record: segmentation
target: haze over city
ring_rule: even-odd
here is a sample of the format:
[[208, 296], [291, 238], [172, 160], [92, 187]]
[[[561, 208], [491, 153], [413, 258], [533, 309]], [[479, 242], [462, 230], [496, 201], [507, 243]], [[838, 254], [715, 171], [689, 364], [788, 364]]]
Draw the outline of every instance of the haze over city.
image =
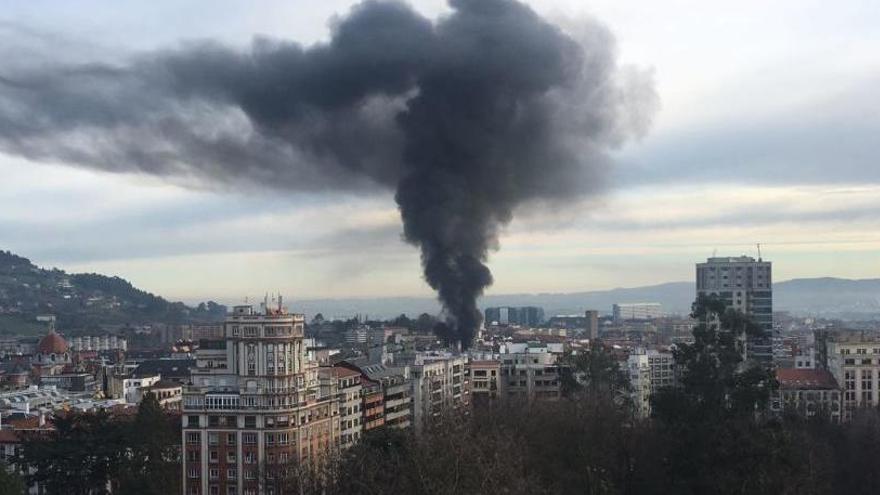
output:
[[[831, 7], [822, 2], [737, 3], [679, 2], [662, 6], [629, 2], [570, 2], [549, 0], [528, 2], [540, 14], [573, 26], [586, 17], [599, 21], [615, 36], [618, 62], [650, 77], [658, 103], [648, 132], [612, 151], [607, 187], [581, 199], [519, 211], [500, 235], [500, 248], [488, 259], [495, 281], [488, 294], [579, 291], [693, 279], [693, 261], [712, 255], [756, 255], [755, 243], [761, 243], [766, 257], [776, 259], [775, 280], [824, 276], [867, 278], [880, 276], [880, 171], [876, 165], [879, 101], [870, 94], [880, 80], [878, 10], [869, 2], [849, 2]], [[0, 246], [28, 256], [40, 265], [117, 274], [150, 291], [173, 299], [234, 301], [272, 288], [296, 298], [432, 295], [420, 274], [418, 250], [401, 241], [400, 215], [390, 192], [367, 188], [346, 191], [302, 190], [209, 184], [180, 177], [170, 181], [141, 174], [97, 172], [61, 162], [1, 154], [0, 159]], [[327, 19], [346, 13], [353, 2], [266, 2], [257, 13], [233, 1], [208, 10], [173, 1], [131, 8], [98, 1], [19, 3], [0, 12], [0, 55], [28, 53], [38, 60], [74, 62], [114, 62], [148, 51], [174, 48], [192, 40], [209, 39], [234, 47], [245, 48], [256, 35], [310, 44], [329, 38]], [[450, 12], [444, 2], [419, 1], [413, 6], [432, 19]], [[54, 49], [63, 40], [63, 54]]]

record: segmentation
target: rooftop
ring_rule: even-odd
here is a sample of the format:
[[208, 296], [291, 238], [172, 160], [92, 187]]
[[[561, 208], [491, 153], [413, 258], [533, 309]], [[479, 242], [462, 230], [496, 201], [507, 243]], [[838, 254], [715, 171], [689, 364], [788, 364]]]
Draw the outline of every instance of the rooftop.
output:
[[837, 389], [838, 385], [831, 373], [826, 370], [818, 369], [803, 369], [781, 368], [776, 370], [776, 377], [782, 389], [800, 389], [804, 390], [808, 389], [812, 390], [819, 389]]

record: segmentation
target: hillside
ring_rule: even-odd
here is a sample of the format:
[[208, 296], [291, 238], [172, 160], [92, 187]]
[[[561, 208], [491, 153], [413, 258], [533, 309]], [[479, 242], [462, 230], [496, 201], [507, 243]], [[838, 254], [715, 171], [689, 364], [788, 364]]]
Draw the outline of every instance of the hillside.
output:
[[38, 268], [28, 259], [6, 251], [0, 251], [0, 331], [28, 333], [35, 331], [33, 323], [38, 314], [55, 314], [60, 326], [67, 329], [85, 329], [106, 324], [145, 323], [174, 323], [222, 318], [226, 308], [212, 302], [193, 308], [179, 302], [170, 302], [161, 297], [136, 288], [125, 279], [95, 274], [69, 274], [62, 270]]

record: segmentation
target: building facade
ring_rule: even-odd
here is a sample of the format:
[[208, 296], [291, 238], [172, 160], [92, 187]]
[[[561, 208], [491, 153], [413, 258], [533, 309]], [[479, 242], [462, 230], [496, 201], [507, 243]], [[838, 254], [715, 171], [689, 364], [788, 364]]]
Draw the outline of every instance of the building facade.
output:
[[772, 330], [773, 331], [772, 263], [746, 256], [738, 257], [713, 257], [702, 263], [696, 265], [696, 295], [716, 296], [725, 301], [728, 307], [740, 311], [748, 316], [765, 331], [766, 336], [749, 338], [746, 344], [746, 354], [749, 358], [769, 364], [773, 358]]
[[419, 354], [410, 368], [410, 373], [412, 392], [413, 425], [417, 433], [447, 414], [466, 414], [470, 407], [470, 389], [466, 374], [467, 356], [447, 354], [425, 355]]
[[824, 349], [824, 365], [843, 390], [843, 420], [851, 419], [854, 411], [859, 408], [876, 407], [880, 404], [880, 336], [856, 331], [840, 331], [825, 336]]
[[664, 314], [661, 303], [655, 303], [648, 302], [644, 303], [617, 303], [613, 304], [612, 309], [613, 318], [615, 322], [649, 320], [651, 320], [663, 317]]
[[488, 325], [495, 323], [502, 325], [537, 326], [541, 325], [544, 321], [544, 312], [543, 308], [531, 306], [523, 307], [490, 307], [485, 310], [485, 323]]
[[316, 461], [339, 446], [340, 420], [336, 379], [322, 381], [317, 363], [308, 361], [303, 341], [304, 317], [300, 314], [289, 314], [279, 301], [277, 308], [270, 308], [264, 303], [258, 311], [251, 306], [236, 306], [225, 322], [223, 344], [209, 346], [197, 354], [197, 366], [183, 392], [182, 425], [184, 494], [255, 495], [269, 491], [261, 490], [261, 477], [274, 466]]
[[776, 370], [776, 377], [779, 387], [772, 399], [771, 408], [780, 413], [784, 411], [796, 413], [808, 418], [823, 415], [833, 422], [839, 422], [842, 417], [841, 391], [836, 380], [829, 371], [822, 369], [805, 369], [781, 368]]
[[627, 359], [627, 366], [629, 377], [634, 408], [641, 417], [649, 417], [651, 413], [651, 396], [660, 389], [674, 386], [676, 382], [675, 377], [674, 357], [672, 353], [655, 350], [636, 349]]

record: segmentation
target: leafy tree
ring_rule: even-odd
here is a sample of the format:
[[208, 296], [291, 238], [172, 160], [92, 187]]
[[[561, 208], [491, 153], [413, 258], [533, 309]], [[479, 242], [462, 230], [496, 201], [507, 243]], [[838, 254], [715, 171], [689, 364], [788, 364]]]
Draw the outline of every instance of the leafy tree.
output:
[[113, 421], [105, 411], [94, 413], [68, 413], [54, 417], [55, 429], [47, 435], [35, 433], [24, 441], [19, 463], [35, 470], [26, 476], [28, 483], [38, 482], [45, 487], [47, 494], [91, 495], [108, 493], [112, 481], [118, 478], [118, 470], [124, 459], [124, 430], [118, 422]]
[[180, 436], [173, 430], [168, 418], [154, 394], [147, 393], [139, 405], [138, 412], [134, 420], [127, 428], [126, 434], [128, 455], [120, 479], [122, 493], [153, 495], [179, 492], [179, 450]]
[[0, 463], [0, 495], [22, 495], [26, 489], [24, 482], [18, 474], [8, 469], [9, 467], [2, 463]]
[[594, 343], [588, 351], [575, 354], [568, 354], [561, 360], [562, 368], [561, 382], [564, 395], [571, 396], [582, 394], [587, 396], [594, 403], [604, 399], [620, 399], [629, 388], [629, 382], [625, 373], [610, 353], [598, 343]]

